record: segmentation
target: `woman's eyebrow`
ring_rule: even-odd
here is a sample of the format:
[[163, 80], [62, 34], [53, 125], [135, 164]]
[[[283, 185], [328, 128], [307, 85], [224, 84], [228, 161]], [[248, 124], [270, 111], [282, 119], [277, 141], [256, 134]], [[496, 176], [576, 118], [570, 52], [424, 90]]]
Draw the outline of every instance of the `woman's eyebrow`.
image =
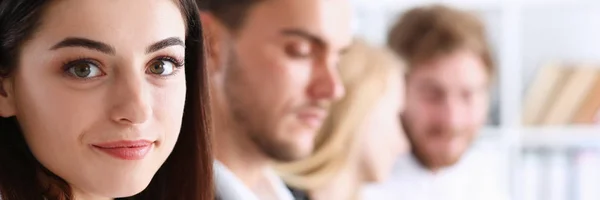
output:
[[[78, 47], [85, 48], [98, 51], [107, 54], [112, 55], [116, 54], [115, 48], [105, 43], [85, 38], [75, 37], [68, 37], [50, 48], [50, 50], [55, 50], [63, 48], [74, 47]], [[146, 54], [152, 53], [165, 48], [172, 46], [181, 46], [185, 48], [185, 44], [180, 38], [176, 37], [170, 37], [157, 42], [149, 46], [146, 50]]]
[[152, 53], [162, 49], [166, 48], [170, 46], [181, 46], [185, 48], [185, 44], [184, 43], [180, 38], [176, 37], [172, 37], [165, 39], [155, 43], [149, 46], [146, 51], [146, 54]]
[[63, 48], [74, 47], [80, 47], [98, 51], [106, 54], [113, 55], [116, 53], [115, 48], [105, 43], [85, 38], [75, 37], [68, 37], [60, 42], [53, 46], [50, 50], [55, 50]]

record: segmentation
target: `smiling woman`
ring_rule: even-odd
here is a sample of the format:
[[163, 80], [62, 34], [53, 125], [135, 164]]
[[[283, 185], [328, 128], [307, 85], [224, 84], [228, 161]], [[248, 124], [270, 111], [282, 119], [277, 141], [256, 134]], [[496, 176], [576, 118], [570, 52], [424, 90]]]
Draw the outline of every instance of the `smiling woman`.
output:
[[193, 0], [161, 0], [155, 1], [133, 0], [117, 0], [109, 2], [98, 0], [76, 0], [54, 1], [32, 0], [1, 0], [0, 8], [0, 200], [39, 199], [105, 199], [124, 198], [147, 199], [212, 199], [212, 158], [209, 145], [208, 98], [201, 26], [196, 4]]

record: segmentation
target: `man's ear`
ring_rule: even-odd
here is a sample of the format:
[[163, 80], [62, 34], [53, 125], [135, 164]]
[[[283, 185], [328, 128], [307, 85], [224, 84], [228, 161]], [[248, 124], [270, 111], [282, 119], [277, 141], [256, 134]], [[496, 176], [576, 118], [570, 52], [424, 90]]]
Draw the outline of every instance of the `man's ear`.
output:
[[0, 117], [4, 117], [6, 118], [14, 116], [16, 113], [16, 107], [14, 97], [15, 96], [13, 86], [13, 79], [9, 77], [8, 78], [2, 77], [0, 77]]
[[209, 12], [204, 12], [203, 10], [200, 14], [204, 36], [205, 45], [206, 49], [207, 66], [210, 74], [217, 73], [223, 70], [223, 66], [222, 66], [224, 58], [225, 58], [224, 51], [226, 47], [227, 38], [229, 37], [229, 33], [227, 28], [223, 25], [221, 21], [217, 19], [214, 15]]

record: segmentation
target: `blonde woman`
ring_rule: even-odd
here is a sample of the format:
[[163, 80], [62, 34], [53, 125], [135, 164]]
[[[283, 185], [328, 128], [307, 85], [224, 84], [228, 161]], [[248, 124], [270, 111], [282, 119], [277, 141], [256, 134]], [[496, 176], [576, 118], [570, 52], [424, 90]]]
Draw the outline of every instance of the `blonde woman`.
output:
[[380, 182], [388, 176], [395, 160], [401, 153], [408, 153], [409, 145], [400, 124], [399, 115], [404, 108], [404, 98], [403, 63], [386, 49], [375, 48], [370, 46], [361, 40], [356, 40], [350, 50], [342, 59], [340, 66], [340, 74], [346, 89], [346, 96], [331, 107], [331, 112], [315, 141], [315, 150], [312, 156], [297, 162], [279, 165], [278, 170], [287, 184], [293, 188], [305, 191], [308, 199], [315, 200], [347, 200], [358, 199], [360, 189], [363, 184], [371, 182]]

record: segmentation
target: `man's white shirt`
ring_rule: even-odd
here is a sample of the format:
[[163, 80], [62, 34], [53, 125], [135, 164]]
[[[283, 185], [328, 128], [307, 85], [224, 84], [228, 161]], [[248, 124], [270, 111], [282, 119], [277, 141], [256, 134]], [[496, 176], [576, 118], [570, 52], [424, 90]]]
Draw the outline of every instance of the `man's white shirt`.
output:
[[272, 187], [276, 194], [277, 199], [261, 199], [249, 188], [232, 172], [224, 165], [218, 161], [214, 161], [214, 176], [216, 188], [216, 192], [220, 200], [294, 200], [292, 193], [288, 189], [283, 181], [271, 170], [267, 170], [264, 172], [270, 183], [268, 187]]
[[504, 180], [506, 173], [502, 172], [503, 167], [498, 155], [475, 152], [469, 152], [454, 166], [441, 170], [435, 174], [422, 166], [413, 155], [409, 155], [403, 156], [397, 161], [392, 174], [386, 182], [378, 184], [367, 185], [363, 190], [362, 194], [363, 200], [475, 200], [509, 200], [508, 190]]

